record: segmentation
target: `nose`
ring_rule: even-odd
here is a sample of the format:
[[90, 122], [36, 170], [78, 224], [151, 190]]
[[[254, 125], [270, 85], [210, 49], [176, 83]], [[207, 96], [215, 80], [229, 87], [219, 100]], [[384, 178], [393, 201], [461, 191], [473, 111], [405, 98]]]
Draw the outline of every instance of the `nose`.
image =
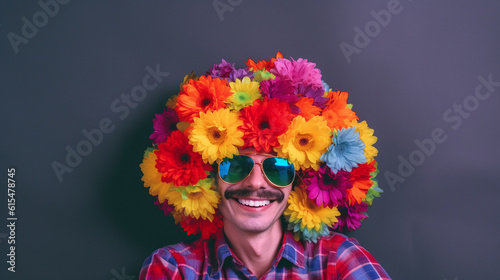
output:
[[262, 189], [268, 188], [272, 186], [267, 180], [263, 172], [261, 163], [255, 163], [255, 164], [251, 172], [248, 177], [244, 180], [244, 186], [249, 188]]

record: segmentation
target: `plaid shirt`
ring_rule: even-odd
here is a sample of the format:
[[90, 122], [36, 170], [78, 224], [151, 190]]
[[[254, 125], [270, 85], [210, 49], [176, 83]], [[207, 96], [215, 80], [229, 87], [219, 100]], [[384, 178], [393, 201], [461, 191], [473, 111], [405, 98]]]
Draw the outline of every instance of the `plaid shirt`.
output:
[[[281, 247], [269, 271], [259, 279], [344, 279], [348, 280], [381, 279], [390, 279], [386, 272], [370, 253], [360, 246], [356, 240], [337, 233], [333, 233], [321, 239], [316, 243], [295, 241], [291, 232], [285, 231]], [[190, 244], [180, 243], [164, 247], [157, 250], [145, 260], [140, 273], [139, 280], [188, 279], [252, 279], [257, 280], [256, 276], [250, 271], [245, 266], [231, 250], [221, 230], [215, 240], [198, 240]]]

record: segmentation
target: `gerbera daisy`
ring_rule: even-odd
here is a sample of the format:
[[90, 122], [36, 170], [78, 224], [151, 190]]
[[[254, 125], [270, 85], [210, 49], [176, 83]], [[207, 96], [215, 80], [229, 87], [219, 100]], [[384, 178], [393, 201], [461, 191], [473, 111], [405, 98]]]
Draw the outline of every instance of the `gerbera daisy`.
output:
[[199, 153], [193, 152], [193, 147], [188, 143], [188, 139], [181, 131], [174, 131], [165, 143], [161, 143], [155, 153], [157, 156], [156, 167], [159, 172], [162, 173], [162, 181], [168, 183], [172, 183], [177, 186], [195, 185], [198, 181], [207, 177], [207, 172], [214, 170], [209, 164], [205, 164], [202, 157]]
[[367, 163], [370, 163], [378, 153], [378, 150], [373, 146], [377, 141], [377, 137], [372, 134], [374, 134], [374, 130], [368, 127], [366, 120], [360, 123], [359, 123], [355, 120], [351, 121], [351, 126], [356, 127], [356, 132], [359, 132], [360, 138], [363, 142], [365, 144], [364, 153], [367, 160]]
[[376, 169], [374, 165], [376, 161], [372, 161], [371, 163], [365, 164], [361, 164], [356, 168], [352, 169], [350, 180], [353, 186], [352, 188], [347, 190], [347, 197], [350, 206], [356, 203], [361, 203], [362, 199], [364, 199], [373, 182], [371, 179], [372, 175], [371, 173], [375, 171]]
[[166, 195], [168, 203], [174, 206], [176, 211], [178, 211], [186, 216], [190, 216], [194, 218], [210, 219], [211, 220], [220, 200], [220, 196], [219, 193], [212, 189], [213, 179], [204, 179], [199, 181], [196, 185], [192, 185], [184, 187], [172, 187]]
[[321, 155], [321, 160], [326, 162], [326, 163], [335, 173], [341, 170], [351, 171], [353, 167], [357, 167], [358, 165], [366, 162], [366, 158], [363, 151], [365, 146], [363, 142], [359, 138], [359, 133], [355, 132], [355, 128], [350, 128], [346, 129], [342, 129], [335, 132], [332, 138], [333, 144], [329, 147], [327, 152]]
[[352, 188], [352, 184], [350, 181], [350, 176], [349, 172], [341, 171], [334, 173], [328, 166], [324, 165], [317, 171], [307, 171], [304, 177], [304, 183], [307, 185], [308, 197], [314, 201], [319, 206], [329, 207], [332, 208], [336, 205], [340, 204], [346, 197], [346, 190]]
[[367, 209], [367, 204], [363, 202], [359, 204], [350, 205], [346, 203], [339, 205], [338, 209], [341, 214], [337, 222], [332, 228], [340, 232], [344, 232], [346, 229], [350, 231], [356, 230], [360, 227], [362, 219], [363, 220], [369, 217], [366, 215]]
[[243, 108], [252, 104], [254, 100], [260, 98], [259, 87], [259, 83], [257, 82], [251, 81], [249, 77], [244, 77], [243, 80], [238, 79], [234, 82], [229, 83], [231, 90], [232, 94], [227, 100], [230, 109], [240, 110]]
[[165, 200], [166, 194], [172, 186], [174, 185], [170, 183], [166, 183], [161, 180], [162, 174], [155, 168], [157, 157], [153, 150], [153, 149], [149, 149], [145, 151], [143, 162], [139, 165], [144, 176], [140, 179], [144, 182], [144, 187], [149, 188], [149, 193], [154, 196], [158, 196], [159, 203], [163, 203]]
[[213, 112], [201, 113], [199, 117], [194, 119], [191, 130], [189, 134], [189, 143], [194, 147], [193, 151], [201, 153], [205, 163], [209, 163], [211, 164], [215, 162], [220, 163], [225, 158], [238, 154], [238, 147], [241, 147], [244, 143], [242, 139], [243, 132], [237, 129], [243, 122], [238, 118], [238, 114], [227, 109], [221, 109]]
[[275, 58], [271, 58], [269, 61], [263, 60], [259, 60], [256, 64], [253, 59], [248, 59], [245, 63], [248, 67], [249, 69], [253, 71], [262, 70], [269, 70], [274, 67], [274, 62], [275, 64], [276, 59], [283, 58], [283, 54], [282, 56], [281, 52], [277, 52], [276, 56]]
[[327, 95], [329, 99], [328, 104], [324, 109], [322, 113], [323, 117], [327, 120], [328, 126], [332, 129], [338, 129], [351, 127], [351, 121], [358, 120], [358, 118], [355, 113], [355, 112], [350, 109], [347, 104], [348, 93], [346, 92], [334, 91], [336, 92], [330, 91]]
[[207, 219], [199, 219], [193, 218], [189, 216], [182, 220], [180, 222], [181, 227], [186, 231], [188, 235], [197, 234], [201, 234], [201, 239], [208, 239], [216, 233], [223, 227], [223, 223], [222, 218], [219, 214], [215, 214], [211, 220]]
[[317, 107], [313, 105], [314, 101], [314, 99], [306, 97], [301, 97], [295, 104], [300, 110], [300, 111], [299, 115], [303, 116], [306, 120], [307, 121], [313, 117], [319, 115], [320, 111], [321, 113], [321, 108]]
[[322, 223], [330, 227], [337, 222], [337, 218], [340, 214], [336, 207], [331, 208], [318, 206], [311, 201], [300, 187], [298, 187], [291, 192], [288, 199], [288, 206], [284, 212], [284, 215], [288, 222], [294, 224], [300, 224], [301, 229], [315, 230], [317, 232], [321, 232]]
[[190, 80], [188, 84], [184, 85], [183, 89], [179, 94], [177, 101], [177, 106], [175, 109], [180, 120], [185, 121], [192, 122], [193, 118], [198, 117], [201, 111], [202, 112], [217, 110], [226, 107], [224, 102], [231, 94], [232, 96], [231, 90], [226, 81], [217, 78], [213, 79], [209, 76], [201, 76], [198, 81]]
[[293, 116], [290, 112], [288, 104], [279, 101], [275, 99], [267, 100], [256, 100], [252, 106], [245, 107], [240, 113], [240, 119], [244, 122], [240, 128], [244, 133], [243, 139], [244, 141], [244, 147], [253, 147], [257, 151], [263, 150], [267, 152], [271, 152], [273, 147], [279, 146], [278, 136], [284, 133], [287, 129]]
[[292, 121], [286, 132], [278, 137], [278, 140], [282, 146], [273, 149], [278, 153], [279, 158], [280, 157], [288, 158], [290, 162], [294, 164], [296, 170], [301, 169], [312, 168], [316, 170], [319, 168], [320, 155], [324, 153], [331, 142], [330, 134], [331, 134], [330, 130], [327, 125], [325, 120], [320, 116], [316, 116], [307, 121], [301, 116], [297, 116]]
[[300, 84], [307, 86], [311, 85], [315, 88], [323, 88], [323, 84], [321, 78], [321, 72], [319, 69], [315, 68], [316, 64], [311, 62], [309, 62], [305, 59], [300, 58], [296, 61], [292, 59], [290, 62], [290, 60], [281, 58], [276, 60], [274, 64], [274, 68], [269, 71], [284, 80], [289, 81], [296, 90]]
[[162, 114], [155, 114], [155, 119], [153, 119], [153, 127], [154, 131], [149, 138], [153, 140], [153, 144], [157, 144], [165, 142], [170, 134], [174, 131], [178, 129], [176, 125], [179, 121], [179, 120], [174, 110], [170, 108], [165, 108]]

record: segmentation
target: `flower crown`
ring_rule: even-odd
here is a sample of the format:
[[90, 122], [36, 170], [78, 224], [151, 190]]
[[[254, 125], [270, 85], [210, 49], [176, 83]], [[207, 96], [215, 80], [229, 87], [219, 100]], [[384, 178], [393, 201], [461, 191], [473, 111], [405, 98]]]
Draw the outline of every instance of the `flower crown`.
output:
[[156, 114], [153, 123], [154, 132], [150, 136], [154, 146], [146, 150], [141, 168], [144, 175], [142, 179], [150, 194], [157, 197], [155, 203], [167, 215], [172, 215], [188, 234], [201, 234], [202, 238], [209, 238], [223, 226], [222, 216], [217, 212], [220, 196], [216, 189], [212, 171], [214, 164], [238, 154], [238, 148], [253, 148], [258, 152], [273, 152], [293, 163], [297, 173], [295, 185], [288, 199], [288, 205], [283, 215], [296, 239], [316, 242], [318, 238], [329, 234], [330, 230], [340, 231], [357, 229], [366, 216], [367, 208], [382, 191], [375, 178], [378, 172], [377, 163], [374, 158], [379, 151], [373, 146], [377, 139], [365, 121], [360, 122], [351, 104], [347, 104], [348, 92], [333, 91], [322, 80], [321, 71], [305, 59], [287, 60], [278, 52], [275, 58], [254, 62], [251, 58], [246, 61], [247, 68], [238, 69], [223, 59], [220, 64], [215, 64], [205, 75], [197, 77], [192, 73], [185, 77], [179, 93], [169, 99], [162, 114]]

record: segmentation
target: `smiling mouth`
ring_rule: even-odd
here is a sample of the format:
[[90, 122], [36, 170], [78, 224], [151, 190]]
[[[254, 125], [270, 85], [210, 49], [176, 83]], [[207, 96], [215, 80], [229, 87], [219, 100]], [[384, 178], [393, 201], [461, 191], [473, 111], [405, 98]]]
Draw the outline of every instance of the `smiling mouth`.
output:
[[269, 205], [270, 203], [274, 201], [268, 200], [252, 200], [236, 198], [234, 199], [239, 203], [243, 205], [257, 208]]

